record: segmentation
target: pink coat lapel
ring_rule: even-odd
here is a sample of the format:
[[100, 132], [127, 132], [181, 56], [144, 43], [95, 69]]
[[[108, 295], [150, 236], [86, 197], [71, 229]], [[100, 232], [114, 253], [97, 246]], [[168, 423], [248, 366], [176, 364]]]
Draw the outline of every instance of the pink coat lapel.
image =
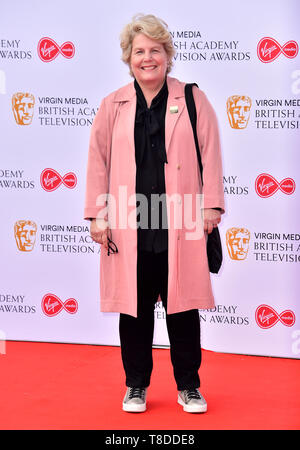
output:
[[[183, 85], [173, 78], [167, 77], [168, 90], [169, 92], [166, 112], [165, 127], [165, 137], [166, 151], [168, 151], [175, 126], [185, 106], [184, 89]], [[136, 107], [136, 95], [134, 85], [132, 82], [119, 90], [115, 98], [114, 103], [127, 103], [122, 106], [121, 115], [122, 113], [122, 122], [127, 132], [130, 146], [130, 148], [134, 148], [134, 127]], [[171, 112], [171, 107], [178, 107], [178, 112]]]
[[[169, 148], [173, 132], [176, 124], [185, 106], [184, 91], [182, 85], [172, 78], [167, 77], [167, 81], [169, 93], [167, 105], [166, 115], [165, 122], [165, 138], [166, 152], [168, 153]], [[174, 111], [174, 106], [178, 108], [177, 112], [172, 112], [171, 111], [171, 107], [173, 107], [172, 110]]]

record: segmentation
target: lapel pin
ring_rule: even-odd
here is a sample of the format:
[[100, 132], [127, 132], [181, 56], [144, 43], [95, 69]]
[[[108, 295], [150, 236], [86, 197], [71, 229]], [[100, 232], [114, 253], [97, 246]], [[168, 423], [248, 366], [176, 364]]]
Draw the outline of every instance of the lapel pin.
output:
[[170, 112], [171, 114], [178, 113], [178, 106], [171, 106], [170, 108]]

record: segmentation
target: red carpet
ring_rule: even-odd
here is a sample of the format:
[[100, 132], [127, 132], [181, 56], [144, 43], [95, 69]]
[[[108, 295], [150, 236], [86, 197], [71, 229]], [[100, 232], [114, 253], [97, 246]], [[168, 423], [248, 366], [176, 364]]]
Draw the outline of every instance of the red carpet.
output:
[[206, 414], [193, 415], [183, 412], [177, 401], [176, 389], [168, 350], [154, 349], [154, 370], [151, 385], [148, 392], [148, 410], [141, 414], [127, 414], [120, 409], [125, 390], [119, 347], [21, 342], [6, 342], [6, 354], [0, 354], [1, 377], [0, 394], [1, 401], [0, 416], [0, 429], [5, 430], [93, 430], [203, 430], [293, 430], [300, 429], [300, 360], [234, 355], [203, 351], [203, 364], [200, 371], [202, 383], [201, 390], [208, 403], [208, 410]]

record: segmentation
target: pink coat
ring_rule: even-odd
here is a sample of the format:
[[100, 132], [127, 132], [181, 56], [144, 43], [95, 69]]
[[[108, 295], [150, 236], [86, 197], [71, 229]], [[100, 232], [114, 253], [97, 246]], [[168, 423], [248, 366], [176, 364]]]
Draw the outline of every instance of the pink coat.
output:
[[[197, 112], [197, 128], [203, 166], [203, 189], [201, 184], [193, 134], [185, 102], [184, 91], [185, 84], [174, 78], [167, 77], [167, 81], [169, 93], [166, 112], [165, 127], [165, 142], [168, 162], [165, 166], [165, 181], [167, 198], [171, 199], [168, 214], [168, 250], [169, 266], [168, 289], [168, 314], [194, 309], [203, 309], [215, 307], [206, 252], [206, 238], [202, 231], [200, 238], [191, 239], [192, 231], [183, 214], [196, 213], [196, 194], [204, 193], [202, 207], [208, 208], [219, 207], [224, 211], [224, 202], [222, 168], [217, 120], [214, 112], [204, 93], [197, 88], [193, 88]], [[104, 98], [94, 120], [91, 133], [87, 171], [87, 182], [84, 218], [94, 218], [102, 212], [113, 211], [112, 239], [118, 247], [119, 253], [108, 256], [106, 251], [101, 250], [100, 265], [100, 284], [101, 312], [118, 312], [137, 317], [137, 243], [136, 218], [135, 187], [136, 166], [135, 161], [134, 130], [136, 103], [135, 85], [131, 83]], [[115, 199], [107, 209], [99, 194], [108, 194], [111, 199]], [[185, 201], [185, 194], [192, 194], [194, 202]], [[130, 217], [126, 225], [124, 219]]]

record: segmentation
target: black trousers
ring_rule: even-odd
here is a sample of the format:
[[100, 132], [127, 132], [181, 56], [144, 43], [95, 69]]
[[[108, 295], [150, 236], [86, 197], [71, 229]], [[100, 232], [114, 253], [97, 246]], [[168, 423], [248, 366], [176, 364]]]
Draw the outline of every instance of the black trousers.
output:
[[[168, 264], [168, 251], [158, 253], [138, 251], [137, 276], [138, 304], [137, 318], [124, 314], [120, 314], [119, 328], [122, 359], [126, 377], [126, 387], [149, 387], [151, 375], [153, 367], [152, 349], [154, 326], [154, 307], [160, 293], [165, 311], [167, 310]], [[170, 345], [170, 352], [174, 375], [178, 390], [190, 389], [200, 387], [200, 381], [198, 373], [201, 362], [200, 327], [199, 311], [195, 309], [173, 314], [166, 314], [166, 321]]]

